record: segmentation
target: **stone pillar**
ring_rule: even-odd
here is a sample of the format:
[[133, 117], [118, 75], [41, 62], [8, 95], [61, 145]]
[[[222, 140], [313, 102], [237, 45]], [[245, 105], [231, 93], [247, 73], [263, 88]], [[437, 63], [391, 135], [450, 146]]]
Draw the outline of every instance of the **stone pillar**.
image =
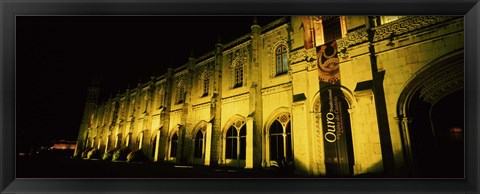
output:
[[[251, 56], [252, 60], [250, 71], [249, 73], [251, 82], [250, 95], [250, 115], [253, 129], [249, 134], [247, 124], [247, 138], [250, 136], [252, 139], [252, 150], [253, 162], [252, 166], [259, 167], [262, 165], [262, 147], [265, 145], [262, 145], [262, 139], [261, 137], [263, 125], [262, 98], [261, 90], [262, 84], [262, 71], [260, 67], [261, 56], [260, 53], [261, 44], [262, 42], [260, 37], [261, 31], [261, 27], [257, 24], [256, 17], [254, 19], [254, 23], [251, 27], [252, 41], [252, 45]], [[247, 140], [247, 149], [248, 147], [248, 138]]]
[[247, 133], [246, 140], [246, 155], [245, 168], [253, 168], [253, 156], [254, 152], [253, 139], [253, 135], [250, 134], [253, 134], [254, 128], [253, 120], [255, 120], [251, 117], [247, 117], [246, 120], [246, 135]]
[[315, 153], [313, 153], [309, 143], [310, 142], [315, 140], [313, 132], [308, 125], [308, 119], [307, 121], [308, 114], [306, 105], [304, 100], [300, 101], [294, 102], [293, 101], [292, 106], [291, 129], [292, 131], [291, 135], [293, 148], [294, 148], [293, 152], [295, 169], [295, 173], [303, 174], [307, 174], [312, 173], [311, 161], [313, 161], [313, 156], [315, 156]]
[[215, 56], [215, 64], [213, 76], [213, 93], [211, 101], [211, 113], [213, 117], [212, 130], [212, 142], [211, 151], [212, 155], [211, 155], [209, 160], [216, 161], [216, 164], [221, 164], [222, 154], [222, 140], [221, 117], [221, 110], [222, 88], [222, 79], [223, 57], [223, 46], [219, 41], [216, 45]]
[[156, 134], [156, 137], [155, 148], [153, 161], [156, 162], [158, 161], [159, 151], [159, 146], [160, 142], [161, 132], [159, 129]]
[[210, 162], [212, 146], [212, 123], [207, 123], [206, 132], [205, 141], [205, 145], [204, 165], [206, 166], [210, 166]]

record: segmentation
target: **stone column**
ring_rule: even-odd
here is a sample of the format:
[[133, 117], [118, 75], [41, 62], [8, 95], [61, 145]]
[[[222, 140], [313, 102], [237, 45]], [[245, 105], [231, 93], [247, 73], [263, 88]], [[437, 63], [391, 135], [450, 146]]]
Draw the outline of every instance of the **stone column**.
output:
[[212, 123], [207, 123], [205, 139], [205, 147], [204, 152], [205, 150], [204, 160], [204, 164], [205, 166], [209, 166], [210, 164], [211, 153], [212, 147]]
[[245, 168], [253, 168], [253, 154], [254, 152], [253, 147], [254, 149], [253, 142], [253, 135], [250, 134], [253, 134], [254, 127], [253, 120], [255, 120], [251, 117], [247, 117], [246, 120], [246, 135], [247, 133], [246, 140], [246, 155]]

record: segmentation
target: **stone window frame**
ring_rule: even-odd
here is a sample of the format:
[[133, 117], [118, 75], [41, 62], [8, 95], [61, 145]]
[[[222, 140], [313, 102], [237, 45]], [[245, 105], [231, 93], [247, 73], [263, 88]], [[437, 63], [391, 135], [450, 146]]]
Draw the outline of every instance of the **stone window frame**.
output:
[[201, 97], [205, 97], [209, 95], [210, 93], [210, 73], [208, 69], [206, 70], [204, 70], [200, 75], [199, 90], [201, 94], [200, 98]]
[[[193, 145], [194, 143], [193, 150], [194, 150], [193, 154], [193, 158], [198, 159], [203, 159], [205, 158], [206, 144], [206, 125], [203, 125], [197, 129], [195, 133], [194, 131]], [[199, 140], [197, 137], [200, 132], [202, 134], [201, 141], [202, 148], [200, 149], [201, 151], [202, 152], [200, 157], [197, 157], [198, 153], [197, 152], [197, 141]]]
[[[312, 16], [312, 18], [314, 21], [314, 25], [315, 31], [318, 31], [316, 30], [320, 31], [318, 32], [315, 32], [316, 36], [320, 33], [322, 35], [320, 36], [315, 38], [315, 46], [319, 46], [324, 44], [328, 42], [326, 41], [325, 37], [325, 33], [324, 24], [323, 24], [325, 20], [323, 17], [335, 17], [333, 16]], [[346, 37], [347, 31], [346, 20], [346, 16], [337, 16], [339, 17], [340, 27], [341, 37], [335, 40]], [[331, 41], [333, 40], [328, 40]]]
[[[288, 73], [289, 69], [289, 50], [286, 44], [282, 42], [282, 43], [277, 44], [274, 48], [273, 52], [274, 70], [274, 76], [278, 76], [283, 75]], [[280, 63], [281, 71], [279, 71], [279, 66], [278, 62], [279, 62], [277, 58], [280, 56], [282, 58], [280, 59], [281, 65]], [[279, 49], [281, 49], [280, 54], [278, 52]], [[283, 49], [285, 49], [284, 53], [283, 50]], [[286, 61], [285, 59], [284, 57], [286, 57]]]
[[176, 100], [175, 104], [181, 104], [185, 103], [186, 95], [186, 89], [185, 82], [182, 80], [180, 80], [177, 85], [176, 96]]
[[244, 62], [240, 60], [235, 60], [233, 64], [233, 88], [239, 88], [243, 86], [244, 84], [244, 78], [245, 66]]
[[158, 87], [160, 88], [157, 90], [158, 104], [158, 109], [160, 109], [165, 106], [165, 102], [166, 94], [165, 88], [163, 85]]
[[[179, 133], [178, 135], [179, 130], [178, 129], [174, 129], [176, 130], [172, 131], [169, 137], [168, 142], [168, 160], [176, 160], [178, 152], [179, 142]], [[171, 144], [175, 142], [175, 152], [172, 152], [173, 144]], [[176, 139], [175, 140], [173, 139], [176, 135]], [[172, 153], [174, 154], [172, 157]]]
[[[271, 158], [272, 152], [270, 151], [271, 147], [271, 139], [272, 134], [271, 129], [272, 125], [276, 122], [279, 122], [282, 126], [282, 133], [279, 135], [283, 136], [283, 154], [284, 160], [288, 160], [293, 161], [293, 150], [292, 133], [291, 118], [291, 114], [287, 112], [285, 112], [277, 115], [273, 121], [271, 121], [267, 129], [267, 134], [268, 138], [267, 143], [267, 148], [269, 151], [268, 157], [271, 162], [272, 158], [272, 156]], [[290, 148], [287, 147], [287, 138], [290, 138]], [[287, 156], [287, 152], [288, 148], [290, 151], [290, 157]], [[287, 125], [289, 125], [290, 129], [291, 130], [287, 132]], [[278, 135], [280, 134], [276, 134], [274, 135]]]
[[[247, 132], [246, 121], [243, 119], [237, 118], [229, 123], [225, 129], [223, 133], [223, 142], [224, 146], [223, 151], [223, 159], [226, 163], [228, 161], [226, 160], [237, 161], [245, 161], [246, 159], [246, 142]], [[236, 159], [231, 158], [227, 158], [227, 145], [228, 133], [230, 129], [232, 129], [236, 130], [236, 134], [237, 144], [236, 146], [237, 150], [237, 154]], [[245, 142], [245, 144], [243, 148], [242, 148], [242, 138]], [[242, 135], [242, 129], [246, 132]], [[243, 156], [242, 157], [242, 152], [245, 155]], [[233, 140], [233, 135], [232, 138]]]

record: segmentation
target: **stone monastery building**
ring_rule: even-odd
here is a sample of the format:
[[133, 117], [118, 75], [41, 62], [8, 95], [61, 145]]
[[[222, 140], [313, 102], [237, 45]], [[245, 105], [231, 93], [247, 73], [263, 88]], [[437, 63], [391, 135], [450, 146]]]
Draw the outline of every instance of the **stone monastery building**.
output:
[[464, 85], [464, 24], [462, 16], [286, 16], [262, 27], [253, 22], [250, 33], [224, 44], [217, 43], [215, 50], [197, 58], [190, 58], [188, 63], [143, 83], [101, 103], [97, 102], [100, 89], [94, 85], [89, 88], [75, 153], [75, 157], [85, 157], [83, 152], [94, 149], [106, 153], [116, 150], [140, 151], [152, 161], [188, 165], [229, 166], [241, 168], [267, 168], [280, 165], [292, 167], [297, 174], [335, 177], [368, 174], [379, 174], [390, 177], [463, 177]]

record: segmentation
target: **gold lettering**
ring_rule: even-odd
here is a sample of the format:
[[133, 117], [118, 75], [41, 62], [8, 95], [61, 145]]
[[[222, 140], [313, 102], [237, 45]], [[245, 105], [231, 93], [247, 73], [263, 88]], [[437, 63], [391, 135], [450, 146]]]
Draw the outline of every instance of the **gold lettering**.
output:
[[335, 133], [331, 132], [327, 132], [324, 137], [325, 137], [326, 141], [330, 142], [331, 143], [335, 142], [336, 141], [336, 137]]

